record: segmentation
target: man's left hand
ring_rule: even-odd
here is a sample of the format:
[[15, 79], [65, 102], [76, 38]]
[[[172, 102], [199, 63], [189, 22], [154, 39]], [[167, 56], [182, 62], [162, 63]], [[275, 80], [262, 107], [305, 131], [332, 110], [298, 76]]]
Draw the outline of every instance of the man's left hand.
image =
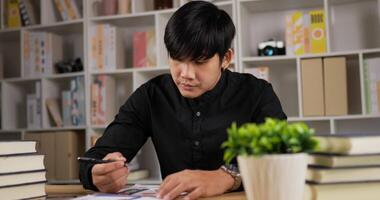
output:
[[222, 194], [229, 190], [233, 186], [234, 180], [231, 176], [220, 169], [212, 171], [194, 170], [184, 170], [167, 176], [161, 185], [158, 192], [157, 197], [166, 200], [170, 200], [174, 199], [180, 195], [185, 195], [184, 200], [190, 200], [197, 199], [201, 197], [206, 197], [218, 195]]

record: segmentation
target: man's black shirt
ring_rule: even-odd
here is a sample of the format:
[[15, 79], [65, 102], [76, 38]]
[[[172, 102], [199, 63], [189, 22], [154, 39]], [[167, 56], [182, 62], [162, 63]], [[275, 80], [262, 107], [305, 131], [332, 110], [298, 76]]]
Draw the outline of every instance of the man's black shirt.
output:
[[[163, 178], [170, 174], [186, 169], [216, 170], [223, 164], [223, 150], [220, 145], [227, 139], [226, 129], [234, 122], [241, 124], [247, 122], [262, 123], [268, 117], [283, 119], [287, 118], [282, 109], [281, 105], [270, 84], [264, 80], [258, 79], [251, 75], [232, 72], [224, 70], [217, 84], [213, 89], [194, 99], [185, 98], [181, 95], [170, 74], [161, 75], [147, 82], [137, 89], [120, 109], [114, 120], [106, 129], [102, 137], [98, 139], [95, 146], [86, 152], [85, 156], [102, 159], [106, 154], [114, 152], [121, 152], [129, 162], [136, 154], [149, 137], [151, 138], [158, 156], [161, 172]], [[91, 173], [92, 165], [81, 163], [80, 172], [80, 178], [85, 188], [96, 190], [92, 182]]]

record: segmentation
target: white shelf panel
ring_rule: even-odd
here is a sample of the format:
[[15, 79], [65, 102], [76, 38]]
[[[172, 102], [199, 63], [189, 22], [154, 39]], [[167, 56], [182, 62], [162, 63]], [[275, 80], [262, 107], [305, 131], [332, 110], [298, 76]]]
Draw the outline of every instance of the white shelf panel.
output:
[[103, 75], [101, 74], [105, 75], [120, 74], [132, 73], [134, 70], [131, 68], [127, 68], [123, 69], [109, 70], [107, 70], [99, 71], [101, 70], [93, 71], [89, 72], [93, 75]]
[[20, 82], [19, 83], [23, 82], [36, 81], [41, 80], [41, 77], [27, 77], [25, 78], [17, 77], [15, 78], [6, 78], [1, 81], [3, 82], [16, 83]]
[[21, 28], [6, 28], [4, 29], [0, 29], [0, 34], [10, 33], [14, 33], [13, 34], [21, 31], [23, 29]]
[[364, 115], [358, 114], [360, 115], [355, 115], [337, 116], [328, 116], [310, 117], [290, 117], [289, 116], [288, 121], [292, 122], [299, 121], [320, 121], [339, 120], [343, 120], [362, 119], [373, 119], [380, 118], [380, 115], [376, 114], [377, 115]]
[[258, 57], [260, 56], [243, 57], [242, 60], [243, 62], [258, 61], [267, 61], [286, 60], [290, 60], [299, 58], [302, 59], [313, 58], [324, 57], [341, 56], [345, 56], [363, 54], [380, 53], [380, 48], [373, 48], [369, 49], [354, 50], [346, 51], [339, 51], [327, 53], [315, 54], [308, 54], [296, 56], [286, 56], [288, 55], [282, 56], [264, 56]]
[[170, 12], [170, 10], [165, 10], [163, 11], [151, 11], [138, 13], [128, 14], [120, 15], [102, 16], [92, 17], [91, 16], [90, 21], [97, 22], [109, 21], [114, 20], [118, 20], [131, 18], [144, 17], [155, 17], [153, 16], [157, 13], [161, 13]]
[[323, 0], [306, 0], [308, 1], [302, 0], [279, 0], [281, 1], [275, 0], [239, 0], [238, 2], [249, 9], [252, 12], [267, 12], [283, 10], [289, 10], [302, 9], [309, 8], [322, 7], [325, 5], [324, 4]]
[[54, 127], [48, 128], [32, 129], [23, 129], [23, 131], [28, 132], [41, 132], [56, 131], [60, 131], [77, 130], [85, 130], [86, 128], [86, 126], [73, 126], [69, 127]]
[[242, 60], [243, 62], [247, 62], [264, 61], [278, 61], [289, 60], [293, 60], [297, 59], [297, 56], [263, 56], [261, 57], [243, 57]]
[[25, 30], [46, 30], [57, 29], [62, 27], [66, 27], [76, 25], [83, 25], [84, 21], [83, 19], [78, 19], [74, 20], [64, 21], [47, 24], [42, 24], [30, 26], [23, 27], [20, 29]]
[[51, 79], [55, 79], [70, 78], [79, 76], [83, 76], [86, 74], [83, 72], [75, 72], [73, 73], [65, 73], [59, 74], [47, 75], [40, 77], [42, 78]]

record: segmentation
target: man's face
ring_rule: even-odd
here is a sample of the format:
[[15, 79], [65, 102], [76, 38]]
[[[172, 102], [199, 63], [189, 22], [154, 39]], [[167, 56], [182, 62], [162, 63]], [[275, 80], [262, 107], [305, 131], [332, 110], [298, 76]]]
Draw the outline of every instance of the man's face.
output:
[[212, 90], [219, 80], [221, 75], [221, 64], [219, 57], [216, 53], [213, 57], [207, 60], [197, 62], [195, 61], [182, 61], [176, 60], [169, 58], [169, 62], [170, 70], [172, 78], [180, 92], [183, 97], [190, 98], [195, 98], [200, 96], [206, 92]]

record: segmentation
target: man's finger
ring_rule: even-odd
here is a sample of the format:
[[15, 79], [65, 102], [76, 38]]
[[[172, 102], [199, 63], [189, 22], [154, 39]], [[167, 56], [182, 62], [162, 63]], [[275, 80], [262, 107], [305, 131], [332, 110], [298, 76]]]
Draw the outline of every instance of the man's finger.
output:
[[120, 160], [126, 162], [126, 158], [119, 152], [112, 152], [114, 153], [110, 153], [106, 155], [103, 159], [104, 160]]
[[200, 198], [203, 194], [203, 189], [199, 187], [195, 189], [194, 190], [184, 197], [184, 200], [192, 200]]
[[101, 188], [102, 191], [100, 192], [117, 192], [125, 186], [127, 182], [127, 176], [120, 176], [118, 179], [111, 182], [105, 185], [102, 185]]
[[179, 182], [175, 175], [173, 176], [172, 174], [172, 176], [165, 178], [164, 182], [160, 185], [159, 191], [157, 195], [158, 198], [162, 198], [169, 192], [175, 188], [179, 183]]
[[113, 171], [121, 168], [124, 167], [124, 162], [122, 161], [117, 161], [108, 163], [100, 164], [95, 164], [92, 169], [92, 174], [97, 175], [104, 175], [109, 173]]
[[119, 179], [119, 177], [123, 176], [127, 177], [128, 173], [128, 169], [126, 168], [121, 168], [107, 174], [101, 175], [96, 175], [93, 177], [93, 181], [96, 186], [101, 186], [109, 184], [113, 182], [114, 182]]
[[170, 200], [174, 199], [180, 195], [181, 193], [186, 192], [188, 188], [187, 188], [186, 184], [182, 184], [184, 183], [180, 184], [174, 187], [175, 188], [171, 190], [165, 195], [163, 195], [164, 200]]

